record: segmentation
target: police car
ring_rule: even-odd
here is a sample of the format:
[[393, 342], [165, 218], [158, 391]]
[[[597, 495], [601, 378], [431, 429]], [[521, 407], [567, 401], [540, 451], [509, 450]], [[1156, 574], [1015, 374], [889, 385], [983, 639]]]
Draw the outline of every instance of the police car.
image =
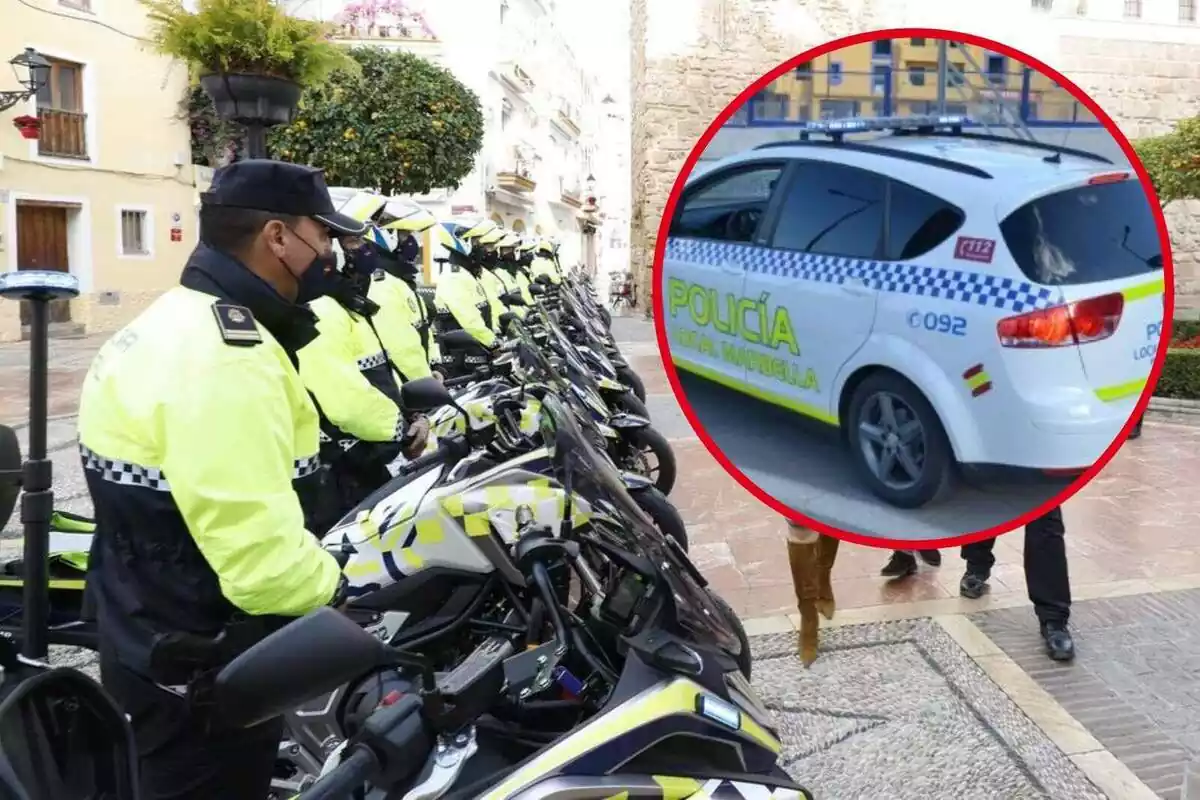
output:
[[1135, 172], [1099, 155], [1063, 146], [964, 130], [965, 116], [838, 120], [808, 124], [795, 141], [772, 143], [723, 159], [688, 180], [672, 216], [659, 287], [671, 357], [676, 367], [842, 429], [864, 482], [877, 496], [897, 507], [918, 508], [934, 499], [954, 473], [1008, 473], [1060, 481], [1090, 468], [1119, 433], [1137, 403], [1151, 371], [1163, 323], [1163, 253], [1154, 216]]

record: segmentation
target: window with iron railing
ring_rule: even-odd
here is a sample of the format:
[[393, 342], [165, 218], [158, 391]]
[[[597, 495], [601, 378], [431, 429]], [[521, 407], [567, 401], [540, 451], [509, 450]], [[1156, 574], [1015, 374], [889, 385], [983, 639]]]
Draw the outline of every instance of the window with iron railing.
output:
[[82, 65], [49, 58], [50, 64], [50, 76], [37, 92], [36, 99], [41, 126], [38, 147], [38, 155], [67, 158], [88, 159], [86, 136], [86, 117], [83, 94]]
[[878, 94], [882, 94], [886, 92], [891, 74], [891, 68], [885, 65], [875, 65], [872, 67], [871, 80], [872, 91]]
[[926, 86], [926, 68], [922, 66], [910, 66], [908, 69], [908, 76], [910, 84], [914, 86]]

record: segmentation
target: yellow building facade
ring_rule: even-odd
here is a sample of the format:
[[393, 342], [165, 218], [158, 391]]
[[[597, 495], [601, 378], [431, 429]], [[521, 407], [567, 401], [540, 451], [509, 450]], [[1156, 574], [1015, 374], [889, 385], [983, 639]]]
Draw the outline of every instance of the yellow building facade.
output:
[[[0, 272], [22, 269], [66, 270], [80, 279], [80, 298], [56, 305], [50, 312], [57, 333], [91, 333], [115, 330], [176, 282], [197, 237], [196, 188], [190, 153], [190, 133], [180, 105], [188, 83], [185, 66], [152, 53], [146, 41], [145, 15], [137, 0], [28, 0], [4, 3], [4, 23], [0, 28], [0, 63], [32, 46], [52, 63], [50, 79], [37, 96], [0, 114]], [[21, 339], [27, 311], [14, 302], [0, 300], [0, 342]], [[22, 114], [40, 118], [39, 140], [25, 140], [11, 122]], [[6, 65], [0, 76], [0, 89], [19, 89]]]
[[[757, 100], [752, 114], [759, 121], [786, 121], [815, 120], [829, 117], [903, 115], [937, 111], [939, 40], [928, 38], [907, 38], [858, 44], [821, 56], [774, 82]], [[949, 113], [970, 113], [971, 106], [1000, 98], [1016, 112], [1024, 107], [1030, 119], [1093, 122], [1093, 118], [1048, 76], [1033, 70], [1026, 81], [1022, 62], [977, 46], [951, 42], [947, 48], [946, 108]]]

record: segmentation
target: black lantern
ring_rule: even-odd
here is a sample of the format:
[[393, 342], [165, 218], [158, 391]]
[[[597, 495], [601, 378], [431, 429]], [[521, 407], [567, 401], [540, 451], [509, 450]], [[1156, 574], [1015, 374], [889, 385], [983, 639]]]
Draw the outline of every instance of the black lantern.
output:
[[0, 111], [4, 111], [34, 96], [49, 80], [51, 68], [50, 62], [32, 48], [26, 48], [22, 54], [16, 56], [9, 61], [17, 81], [24, 88], [20, 90], [0, 91]]

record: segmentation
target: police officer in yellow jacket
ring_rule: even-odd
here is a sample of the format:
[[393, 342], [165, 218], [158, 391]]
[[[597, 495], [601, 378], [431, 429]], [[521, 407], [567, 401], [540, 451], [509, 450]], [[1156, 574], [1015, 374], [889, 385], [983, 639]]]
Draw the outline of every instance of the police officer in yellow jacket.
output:
[[494, 222], [484, 221], [470, 225], [455, 223], [442, 223], [432, 229], [437, 235], [439, 243], [446, 249], [450, 267], [439, 276], [434, 300], [438, 310], [438, 322], [443, 331], [466, 330], [485, 348], [493, 348], [497, 341], [495, 326], [499, 321], [493, 318], [493, 307], [481, 280], [482, 265], [470, 256], [472, 246], [458, 234], [482, 234], [494, 227]]
[[480, 278], [488, 295], [495, 319], [499, 319], [502, 314], [512, 311], [518, 317], [523, 316], [523, 308], [519, 305], [511, 305], [503, 299], [507, 293], [518, 288], [501, 269], [498, 244], [506, 238], [506, 232], [497, 226], [491, 231], [479, 237], [475, 243], [478, 254], [477, 258], [483, 267]]
[[246, 160], [218, 170], [201, 201], [199, 246], [191, 253], [178, 286], [166, 292], [100, 349], [83, 383], [79, 409], [79, 448], [97, 522], [87, 577], [88, 605], [99, 624], [101, 681], [130, 718], [139, 755], [142, 800], [262, 800], [268, 791], [283, 723], [277, 719], [247, 730], [225, 728], [206, 701], [207, 689], [217, 669], [280, 624], [319, 607], [344, 604], [346, 585], [334, 556], [324, 550], [308, 528], [321, 475], [318, 457], [318, 416], [296, 370], [296, 352], [318, 336], [315, 318], [304, 305], [324, 292], [332, 257], [330, 236], [358, 233], [363, 226], [335, 212], [320, 170], [268, 160]]
[[537, 281], [539, 277], [546, 276], [550, 282], [556, 285], [562, 282], [562, 274], [555, 255], [553, 245], [545, 240], [541, 240], [535, 246], [529, 257], [529, 261], [532, 280]]
[[[429, 428], [427, 419], [406, 414], [401, 403], [399, 386], [410, 378], [398, 371], [374, 319], [380, 307], [365, 296], [379, 260], [373, 257], [372, 246], [357, 237], [340, 239], [347, 263], [344, 270], [335, 272], [336, 281], [327, 294], [309, 304], [316, 316], [319, 336], [299, 351], [299, 374], [314, 399], [321, 418], [322, 435], [321, 458], [329, 467], [333, 491], [321, 525], [325, 529], [391, 478], [388, 467], [401, 453], [411, 459], [424, 447]], [[417, 332], [407, 329], [415, 342]]]
[[509, 233], [505, 238], [498, 243], [498, 251], [501, 267], [507, 274], [510, 280], [516, 287], [525, 301], [527, 308], [534, 306], [534, 299], [530, 289], [531, 283], [528, 266], [523, 263], [520, 237], [513, 233]]
[[442, 358], [434, 324], [437, 313], [430, 288], [420, 293], [417, 283], [423, 246], [417, 237], [437, 226], [437, 219], [429, 212], [412, 202], [393, 197], [389, 199], [377, 220], [378, 226], [386, 235], [395, 237], [394, 244], [383, 253], [380, 272], [375, 275], [376, 283], [372, 285], [370, 297], [386, 309], [394, 309], [398, 315], [403, 315], [417, 331], [428, 363], [435, 372], [439, 371]]

